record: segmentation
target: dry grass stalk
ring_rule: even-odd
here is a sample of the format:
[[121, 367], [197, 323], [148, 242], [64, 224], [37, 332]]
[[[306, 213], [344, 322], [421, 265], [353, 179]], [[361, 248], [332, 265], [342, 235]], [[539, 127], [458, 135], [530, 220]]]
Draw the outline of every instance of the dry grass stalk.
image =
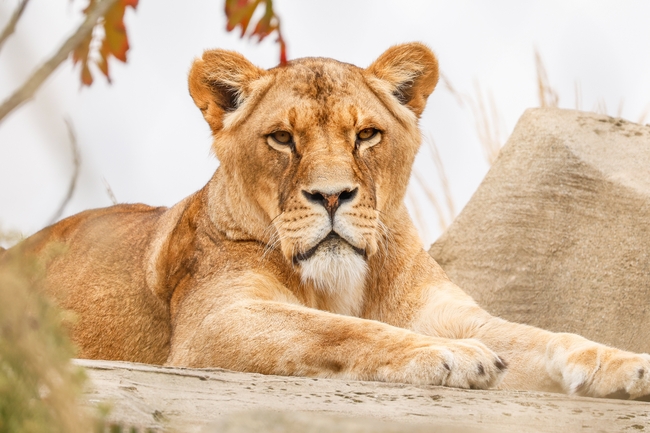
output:
[[648, 115], [649, 113], [650, 115], [650, 102], [644, 109], [640, 115], [637, 121], [637, 123], [642, 124], [644, 123]]
[[558, 93], [551, 87], [545, 67], [539, 51], [536, 49], [534, 50], [537, 78], [538, 95], [540, 107], [551, 107], [556, 108], [558, 107], [559, 99]]
[[456, 214], [455, 206], [448, 179], [444, 165], [442, 161], [438, 147], [431, 134], [424, 137], [424, 142], [426, 142], [431, 153], [437, 172], [444, 195], [450, 222], [455, 218]]
[[419, 202], [412, 188], [409, 188], [406, 195], [405, 200], [410, 204], [410, 208], [413, 212], [414, 224], [415, 224], [422, 239], [428, 239], [430, 233], [428, 228], [429, 226], [429, 222], [424, 216]]
[[[535, 56], [537, 75], [538, 92], [540, 107], [558, 107], [559, 99], [558, 93], [551, 87], [546, 70], [539, 51], [535, 48]], [[599, 97], [590, 111], [599, 114], [608, 115], [608, 110], [604, 97]], [[577, 80], [574, 85], [575, 99], [575, 109], [582, 110], [582, 92], [580, 84]], [[650, 104], [648, 104], [642, 112], [636, 123], [643, 124], [650, 111]], [[625, 99], [621, 97], [615, 117], [622, 117]]]
[[575, 109], [580, 111], [581, 109], [582, 111], [582, 92], [580, 82], [576, 80], [574, 84], [575, 100]]
[[429, 179], [427, 179], [415, 169], [412, 174], [412, 178], [415, 182], [409, 190], [407, 198], [410, 203], [415, 214], [415, 222], [423, 238], [427, 238], [429, 232], [428, 228], [429, 224], [422, 214], [421, 207], [417, 199], [417, 195], [413, 193], [413, 187], [417, 186], [422, 191], [433, 208], [437, 216], [440, 230], [444, 232], [454, 219], [456, 215], [455, 205], [449, 184], [449, 181], [437, 146], [431, 135], [423, 136], [423, 141], [426, 145], [437, 172], [438, 180], [442, 190], [443, 199], [439, 199], [439, 195], [434, 190]]
[[475, 112], [474, 116], [477, 130], [487, 161], [491, 165], [495, 162], [504, 141], [502, 134], [502, 118], [497, 108], [492, 93], [488, 94], [487, 106], [480, 87], [477, 81], [475, 84], [477, 97], [477, 103], [474, 108]]
[[[502, 119], [493, 97], [490, 93], [486, 101], [478, 83], [476, 87], [477, 98], [458, 92], [446, 76], [441, 73], [440, 78], [441, 85], [454, 97], [461, 108], [469, 108], [471, 112], [476, 131], [487, 161], [491, 165], [496, 159], [503, 143], [502, 130]], [[440, 200], [428, 181], [415, 170], [413, 174], [413, 178], [432, 206], [438, 218], [440, 230], [444, 232], [454, 219], [456, 215], [456, 210], [447, 175], [437, 146], [432, 137], [428, 136], [423, 138], [427, 144], [436, 169], [444, 198]], [[427, 225], [421, 215], [421, 211], [416, 199], [410, 193], [408, 199], [412, 203], [415, 214], [415, 218], [420, 231], [424, 235], [427, 231]]]
[[607, 115], [608, 113], [607, 106], [605, 101], [603, 97], [599, 97], [595, 104], [594, 105], [591, 111], [598, 114]]
[[[429, 184], [417, 171], [413, 171], [413, 178], [419, 187], [425, 194], [428, 200], [433, 207], [438, 218], [440, 231], [444, 231], [450, 223], [446, 217], [446, 213]], [[420, 208], [417, 201], [412, 197], [411, 197], [416, 214], [420, 212]], [[420, 228], [426, 230], [426, 224], [420, 224]]]
[[619, 102], [619, 104], [616, 117], [620, 118], [622, 115], [624, 103], [624, 98], [621, 98]]
[[476, 97], [475, 98], [457, 91], [448, 78], [444, 74], [440, 74], [441, 82], [445, 89], [449, 91], [456, 99], [461, 108], [469, 107], [471, 111], [475, 128], [487, 162], [491, 165], [495, 161], [504, 142], [502, 134], [502, 127], [503, 121], [492, 94], [488, 92], [487, 103], [478, 82], [475, 86]]

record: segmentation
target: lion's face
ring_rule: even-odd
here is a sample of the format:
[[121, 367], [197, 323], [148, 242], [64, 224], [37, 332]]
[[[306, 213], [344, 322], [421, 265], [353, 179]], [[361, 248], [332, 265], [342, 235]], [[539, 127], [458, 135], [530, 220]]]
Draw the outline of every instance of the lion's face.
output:
[[[385, 59], [390, 50], [366, 70], [328, 59], [302, 59], [269, 71], [259, 70], [239, 56], [228, 52], [208, 52], [194, 65], [190, 78], [191, 93], [213, 129], [215, 139], [214, 146], [222, 169], [233, 184], [237, 203], [246, 202], [240, 219], [253, 227], [248, 231], [271, 247], [279, 246], [286, 260], [299, 269], [304, 282], [311, 282], [316, 288], [333, 290], [364, 285], [368, 259], [376, 254], [384, 238], [382, 216], [401, 203], [420, 140], [417, 119], [437, 79], [435, 59], [425, 59], [434, 65], [432, 72], [421, 66], [415, 73], [413, 64], [402, 59]], [[425, 78], [428, 86], [424, 90], [413, 87]], [[409, 106], [416, 98], [412, 95], [420, 96], [421, 105]], [[225, 63], [230, 70], [215, 78]], [[234, 66], [243, 71], [235, 77]], [[394, 75], [404, 80], [395, 84]], [[427, 50], [416, 44], [408, 47]]]

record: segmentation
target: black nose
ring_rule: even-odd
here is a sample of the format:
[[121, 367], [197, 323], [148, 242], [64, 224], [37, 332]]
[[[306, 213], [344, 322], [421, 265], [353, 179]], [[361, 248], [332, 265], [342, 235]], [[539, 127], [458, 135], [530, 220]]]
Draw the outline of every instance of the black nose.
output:
[[352, 190], [343, 190], [333, 193], [326, 193], [318, 191], [309, 192], [304, 190], [302, 191], [304, 196], [311, 202], [321, 204], [328, 212], [332, 220], [336, 211], [343, 203], [353, 200], [358, 191], [358, 187]]

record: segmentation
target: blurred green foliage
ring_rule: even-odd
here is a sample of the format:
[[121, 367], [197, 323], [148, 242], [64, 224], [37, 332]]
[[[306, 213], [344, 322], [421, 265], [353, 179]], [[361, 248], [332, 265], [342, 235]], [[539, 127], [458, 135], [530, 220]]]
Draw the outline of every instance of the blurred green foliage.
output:
[[71, 364], [70, 359], [75, 352], [62, 326], [65, 315], [39, 292], [38, 282], [43, 270], [42, 265], [35, 259], [28, 259], [14, 249], [10, 251], [0, 250], [0, 432], [17, 433], [65, 432], [69, 433], [93, 431], [92, 423], [90, 418], [78, 403], [85, 377], [83, 370]]

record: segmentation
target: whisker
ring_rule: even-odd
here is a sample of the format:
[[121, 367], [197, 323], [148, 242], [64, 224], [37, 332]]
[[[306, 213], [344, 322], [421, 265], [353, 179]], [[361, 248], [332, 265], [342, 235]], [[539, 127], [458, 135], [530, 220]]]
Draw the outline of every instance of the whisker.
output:
[[382, 212], [378, 210], [377, 211], [379, 215], [377, 219], [377, 223], [379, 235], [379, 246], [384, 251], [381, 269], [382, 272], [385, 269], [386, 265], [390, 259], [391, 256], [396, 255], [396, 248], [393, 241], [393, 234], [381, 219]]
[[[262, 236], [265, 237], [269, 236], [269, 242], [265, 244], [262, 256], [261, 255], [260, 261], [264, 260], [269, 252], [275, 249], [277, 246], [283, 239], [279, 234], [278, 230], [274, 223], [275, 223], [277, 219], [284, 215], [284, 212], [281, 212], [273, 218], [264, 230]], [[281, 219], [278, 224], [281, 226], [283, 222]]]

